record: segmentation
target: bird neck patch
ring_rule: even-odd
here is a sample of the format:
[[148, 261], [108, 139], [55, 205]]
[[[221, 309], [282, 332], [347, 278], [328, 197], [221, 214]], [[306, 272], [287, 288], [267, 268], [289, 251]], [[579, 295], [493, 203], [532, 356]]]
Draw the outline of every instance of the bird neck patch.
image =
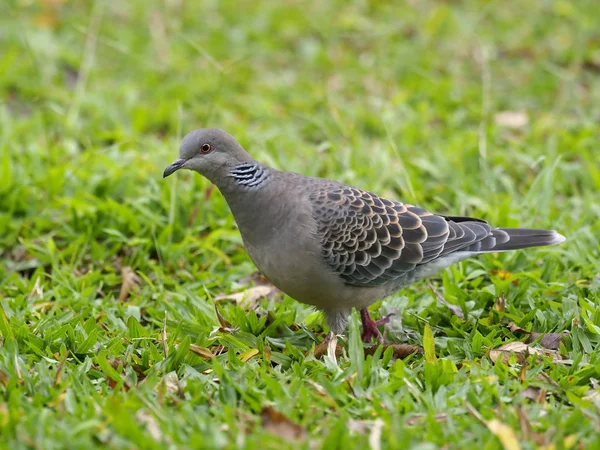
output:
[[237, 184], [243, 187], [257, 189], [264, 186], [270, 175], [268, 169], [256, 162], [247, 162], [235, 166], [229, 171], [229, 175], [235, 182]]

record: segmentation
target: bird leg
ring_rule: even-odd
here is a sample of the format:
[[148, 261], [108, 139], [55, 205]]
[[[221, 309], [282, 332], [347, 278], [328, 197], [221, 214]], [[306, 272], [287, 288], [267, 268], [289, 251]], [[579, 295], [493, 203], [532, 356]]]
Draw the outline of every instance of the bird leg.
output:
[[361, 335], [362, 342], [368, 343], [372, 341], [375, 337], [380, 343], [384, 343], [384, 339], [381, 333], [377, 327], [384, 324], [388, 323], [393, 315], [393, 313], [389, 314], [385, 317], [376, 321], [371, 318], [368, 308], [360, 309], [361, 320], [363, 327], [363, 331]]
[[331, 341], [334, 336], [334, 333], [331, 331], [330, 331], [323, 340], [320, 345], [326, 345]]

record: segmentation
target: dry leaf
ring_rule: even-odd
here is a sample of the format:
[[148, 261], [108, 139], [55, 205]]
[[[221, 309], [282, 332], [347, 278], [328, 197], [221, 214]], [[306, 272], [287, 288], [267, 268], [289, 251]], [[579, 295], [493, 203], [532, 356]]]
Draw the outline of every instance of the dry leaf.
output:
[[318, 394], [323, 397], [327, 397], [331, 398], [330, 396], [323, 386], [310, 379], [306, 378], [306, 382], [313, 387]]
[[499, 348], [490, 350], [489, 355], [493, 362], [496, 362], [499, 358], [506, 364], [509, 360], [511, 354], [515, 354], [518, 362], [523, 363], [527, 356], [532, 354], [549, 357], [555, 362], [562, 360], [561, 355], [554, 351], [536, 348], [519, 341], [515, 341], [503, 345]]
[[136, 291], [141, 281], [140, 277], [134, 272], [132, 268], [128, 266], [121, 267], [122, 284], [119, 296], [119, 301], [125, 301], [129, 296], [132, 292]]
[[543, 404], [545, 402], [546, 394], [546, 390], [533, 386], [527, 386], [520, 394], [522, 398], [531, 400], [539, 404]]
[[54, 380], [54, 386], [57, 386], [60, 382], [62, 378], [62, 370], [65, 363], [69, 355], [70, 351], [68, 349], [65, 353], [64, 357], [60, 360], [56, 370], [56, 372]]
[[272, 352], [270, 346], [269, 346], [265, 344], [263, 351], [263, 361], [267, 362], [265, 363], [269, 363], [271, 362], [271, 358]]
[[232, 325], [221, 315], [215, 303], [215, 312], [217, 317], [220, 324], [220, 331], [224, 332], [224, 331], [232, 329]]
[[454, 314], [464, 320], [464, 315], [460, 307], [459, 307], [448, 302], [444, 299], [442, 295], [439, 294], [431, 283], [429, 283], [429, 286], [434, 295], [438, 301], [440, 303], [444, 305], [450, 309]]
[[287, 417], [270, 407], [264, 407], [261, 412], [261, 418], [262, 426], [264, 430], [285, 440], [296, 440], [303, 439], [308, 435], [304, 428], [292, 421]]
[[564, 339], [569, 336], [569, 332], [557, 333], [543, 333], [531, 332], [524, 329], [511, 322], [507, 326], [511, 332], [523, 333], [529, 335], [525, 342], [527, 344], [535, 342], [539, 339], [539, 344], [543, 347], [548, 349], [555, 350], [559, 348], [562, 341], [564, 344]]
[[28, 300], [32, 300], [34, 297], [43, 298], [43, 291], [40, 286], [40, 282], [41, 280], [39, 276], [38, 276], [35, 281], [34, 285], [29, 295], [28, 296]]
[[189, 350], [193, 353], [203, 358], [208, 359], [215, 357], [215, 355], [210, 349], [193, 344], [190, 344]]
[[514, 129], [518, 129], [522, 128], [528, 124], [529, 118], [525, 111], [504, 111], [498, 113], [494, 116], [494, 120], [497, 125], [503, 127]]
[[504, 312], [505, 310], [506, 303], [506, 299], [504, 295], [504, 292], [501, 292], [500, 297], [499, 295], [496, 299], [496, 307], [499, 312]]
[[496, 419], [485, 422], [485, 423], [488, 428], [493, 434], [497, 436], [505, 450], [520, 450], [521, 448], [519, 441], [513, 429]]
[[[328, 353], [328, 343], [326, 342], [322, 342], [316, 346], [315, 347], [314, 351], [314, 355], [316, 359], [321, 359], [324, 355]], [[335, 351], [335, 356], [340, 358], [343, 354], [343, 349], [340, 345], [336, 344]]]
[[568, 336], [568, 333], [548, 333], [544, 334], [532, 332], [526, 342], [527, 343], [532, 343], [536, 341], [541, 337], [539, 344], [543, 347], [549, 349], [556, 350], [560, 348], [560, 343], [563, 342], [564, 344], [564, 338]]
[[519, 375], [519, 381], [524, 382], [527, 378], [527, 370], [528, 362], [527, 358], [525, 358], [522, 363], [521, 369]]
[[215, 297], [215, 301], [230, 300], [235, 302], [244, 309], [254, 309], [257, 305], [257, 301], [262, 298], [270, 299], [271, 298], [280, 292], [274, 285], [260, 285], [251, 287], [244, 291], [227, 295], [220, 295]]
[[[409, 356], [414, 353], [418, 353], [423, 352], [423, 348], [417, 345], [403, 344], [382, 344], [384, 348], [383, 351], [384, 353], [388, 347], [392, 347], [393, 351], [393, 359], [403, 359]], [[373, 346], [365, 349], [365, 355], [374, 354], [378, 346]]]

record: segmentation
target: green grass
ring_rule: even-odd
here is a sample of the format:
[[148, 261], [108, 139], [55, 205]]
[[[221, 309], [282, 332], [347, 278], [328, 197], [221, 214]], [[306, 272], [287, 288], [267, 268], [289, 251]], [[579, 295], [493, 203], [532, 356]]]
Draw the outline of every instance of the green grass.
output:
[[[599, 448], [600, 415], [597, 382], [600, 378], [600, 149], [600, 4], [595, 1], [467, 1], [241, 2], [228, 1], [32, 2], [10, 0], [0, 5], [0, 376], [0, 446], [4, 448], [301, 448], [509, 448], [510, 429], [524, 449]], [[215, 296], [247, 289], [238, 282], [254, 271], [225, 202], [217, 191], [207, 200], [208, 181], [186, 171], [164, 181], [161, 172], [176, 156], [180, 138], [191, 129], [210, 126], [228, 130], [257, 158], [276, 167], [332, 178], [440, 212], [480, 216], [499, 226], [555, 227], [569, 238], [561, 247], [481, 257], [455, 266], [431, 282], [445, 299], [467, 313], [464, 321], [438, 302], [423, 282], [372, 306], [373, 315], [399, 312], [385, 334], [391, 342], [424, 345], [426, 352], [395, 361], [390, 350], [363, 357], [355, 315], [338, 360], [314, 358], [313, 347], [327, 332], [321, 315], [287, 297], [261, 300], [253, 311], [229, 302], [217, 302], [219, 312], [232, 328], [222, 326], [215, 312]], [[559, 350], [562, 362], [549, 357], [491, 361], [489, 350], [526, 337], [505, 327], [510, 322], [537, 332], [571, 332]], [[526, 111], [528, 122], [513, 129], [497, 123], [498, 112]], [[120, 294], [127, 266], [139, 277], [129, 296]], [[202, 347], [220, 355], [206, 359]]]

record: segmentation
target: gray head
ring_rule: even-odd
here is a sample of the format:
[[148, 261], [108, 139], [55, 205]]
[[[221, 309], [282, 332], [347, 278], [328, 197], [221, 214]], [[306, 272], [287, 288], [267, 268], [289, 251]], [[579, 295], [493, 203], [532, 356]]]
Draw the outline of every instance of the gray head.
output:
[[180, 145], [179, 158], [164, 170], [163, 178], [168, 176], [180, 169], [189, 169], [199, 173], [216, 183], [225, 176], [231, 167], [240, 163], [254, 160], [232, 136], [222, 130], [206, 128], [193, 131], [186, 135]]

